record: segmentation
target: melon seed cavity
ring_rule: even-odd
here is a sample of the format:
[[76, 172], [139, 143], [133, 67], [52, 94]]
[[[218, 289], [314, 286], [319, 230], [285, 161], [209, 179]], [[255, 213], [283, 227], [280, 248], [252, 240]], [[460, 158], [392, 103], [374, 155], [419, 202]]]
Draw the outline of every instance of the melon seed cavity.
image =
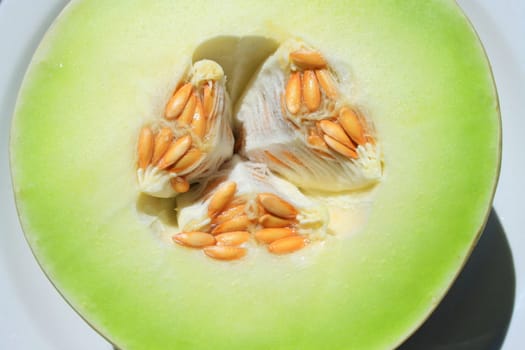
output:
[[257, 71], [236, 104], [234, 113], [226, 86], [227, 77], [219, 64], [211, 60], [201, 60], [188, 67], [168, 98], [162, 115], [145, 124], [138, 133], [136, 157], [138, 191], [149, 196], [161, 198], [175, 198], [178, 232], [171, 237], [174, 247], [200, 250], [207, 257], [222, 261], [240, 260], [255, 249], [264, 249], [271, 255], [291, 254], [327, 238], [329, 215], [325, 204], [307, 197], [302, 191], [319, 190], [335, 193], [343, 191], [361, 191], [371, 188], [380, 181], [382, 174], [382, 155], [373, 124], [360, 107], [353, 102], [346, 69], [342, 63], [328, 58], [319, 50], [299, 40], [291, 39], [282, 43]]

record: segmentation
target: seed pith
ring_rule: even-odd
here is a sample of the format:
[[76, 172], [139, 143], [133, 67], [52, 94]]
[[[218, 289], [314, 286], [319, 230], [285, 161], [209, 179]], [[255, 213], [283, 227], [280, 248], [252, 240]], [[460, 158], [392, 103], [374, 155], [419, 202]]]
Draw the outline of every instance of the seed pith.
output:
[[296, 114], [300, 111], [302, 97], [301, 94], [301, 77], [299, 72], [291, 72], [285, 91], [285, 100], [286, 106], [288, 110], [291, 114]]
[[148, 127], [143, 127], [140, 132], [139, 137], [137, 149], [138, 155], [138, 164], [139, 168], [144, 169], [150, 164], [153, 153], [154, 145], [154, 139], [152, 130]]
[[279, 239], [271, 243], [268, 247], [269, 251], [274, 254], [286, 254], [294, 252], [301, 249], [305, 247], [307, 241], [304, 237], [300, 236], [290, 236], [283, 238]]
[[349, 148], [355, 148], [352, 142], [345, 132], [341, 126], [331, 121], [327, 120], [323, 120], [318, 123], [323, 132]]
[[320, 69], [326, 67], [327, 63], [323, 56], [319, 52], [315, 51], [303, 50], [298, 50], [293, 52], [289, 56], [291, 61], [296, 65], [302, 68], [309, 69]]
[[327, 135], [324, 135], [324, 140], [331, 149], [344, 156], [351, 158], [357, 159], [358, 157], [357, 153], [354, 150], [347, 147], [333, 138]]
[[280, 239], [291, 236], [295, 234], [293, 230], [289, 228], [266, 228], [258, 231], [254, 234], [257, 241], [264, 243], [269, 244]]
[[158, 162], [167, 150], [173, 139], [173, 133], [171, 129], [167, 127], [163, 127], [155, 137], [155, 145], [152, 160], [151, 162], [154, 164], [158, 163]]
[[298, 165], [303, 166], [305, 166], [305, 164], [298, 158], [292, 153], [288, 151], [283, 151], [285, 152], [282, 152], [284, 156], [290, 160]]
[[339, 121], [345, 131], [357, 144], [362, 145], [366, 143], [366, 139], [364, 135], [364, 131], [360, 121], [355, 111], [347, 107], [343, 107], [340, 111], [339, 116]]
[[177, 118], [183, 110], [190, 95], [192, 93], [193, 87], [191, 83], [185, 83], [180, 89], [175, 92], [166, 105], [165, 112], [165, 118], [169, 120]]
[[233, 198], [237, 188], [236, 182], [227, 182], [229, 183], [222, 184], [213, 195], [209, 203], [208, 208], [208, 216], [212, 218], [216, 216], [227, 204], [231, 202]]
[[246, 231], [251, 224], [250, 219], [246, 215], [242, 215], [233, 218], [222, 223], [218, 225], [212, 230], [212, 234], [215, 235], [222, 233], [234, 231]]
[[250, 237], [250, 233], [246, 231], [233, 231], [231, 232], [226, 232], [215, 236], [216, 242], [217, 240], [217, 245], [226, 246], [237, 246], [242, 244], [248, 241]]
[[245, 248], [238, 247], [232, 246], [211, 246], [209, 247], [205, 247], [203, 250], [206, 255], [212, 258], [220, 260], [236, 260], [241, 258], [245, 256], [247, 252]]
[[286, 219], [295, 219], [298, 212], [294, 206], [278, 196], [274, 194], [270, 193], [261, 193], [258, 195], [258, 199], [261, 205], [269, 212], [279, 217]]
[[268, 159], [268, 160], [277, 164], [284, 167], [288, 167], [288, 165], [275, 156], [269, 151], [265, 150], [264, 153]]
[[314, 71], [310, 70], [306, 70], [303, 74], [302, 86], [303, 90], [303, 96], [304, 102], [308, 110], [311, 112], [317, 111], [319, 109], [321, 102], [321, 94], [318, 82]]
[[191, 147], [192, 141], [191, 137], [188, 134], [182, 137], [172, 142], [172, 143], [164, 155], [159, 162], [157, 166], [160, 169], [165, 169], [169, 167], [175, 163], [184, 156], [184, 155], [189, 149]]
[[195, 231], [190, 232], [184, 232], [174, 235], [172, 238], [174, 242], [187, 247], [196, 248], [200, 248], [208, 246], [213, 246], [216, 242], [215, 238], [213, 235], [203, 232]]

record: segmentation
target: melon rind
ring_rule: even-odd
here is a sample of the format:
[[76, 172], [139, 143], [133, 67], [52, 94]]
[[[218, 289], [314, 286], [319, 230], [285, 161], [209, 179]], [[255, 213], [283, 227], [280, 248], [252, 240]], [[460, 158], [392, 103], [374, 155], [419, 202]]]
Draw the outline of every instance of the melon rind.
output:
[[[42, 268], [71, 305], [99, 332], [122, 349], [233, 349], [385, 349], [394, 347], [421, 323], [444, 294], [475, 244], [490, 208], [500, 164], [500, 124], [497, 97], [488, 62], [475, 33], [454, 1], [342, 1], [321, 2], [285, 1], [202, 1], [95, 0], [72, 2], [53, 25], [36, 52], [21, 89], [11, 131], [11, 169], [18, 210], [26, 236]], [[233, 263], [214, 262], [198, 253], [169, 246], [157, 240], [138, 215], [134, 152], [136, 137], [142, 125], [159, 117], [180, 72], [199, 43], [219, 35], [272, 37], [280, 42], [294, 35], [350, 64], [356, 97], [374, 123], [385, 154], [385, 175], [371, 206], [370, 218], [363, 230], [349, 238], [329, 240], [313, 254], [307, 249], [284, 257], [269, 257], [261, 253]]]

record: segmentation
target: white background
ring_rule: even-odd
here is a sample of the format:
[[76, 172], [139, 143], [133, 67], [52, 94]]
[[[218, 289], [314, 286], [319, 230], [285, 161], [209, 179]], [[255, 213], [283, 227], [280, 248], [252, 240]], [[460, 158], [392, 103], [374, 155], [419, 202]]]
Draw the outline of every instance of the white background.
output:
[[[0, 349], [21, 349], [61, 350], [72, 349], [108, 350], [112, 347], [88, 326], [62, 299], [40, 270], [25, 241], [17, 219], [10, 182], [8, 158], [8, 147], [10, 120], [20, 83], [31, 56], [46, 29], [67, 1], [63, 0], [2, 0], [0, 4]], [[525, 197], [525, 71], [525, 0], [458, 0], [471, 20], [485, 46], [492, 65], [500, 97], [503, 125], [503, 163], [499, 186], [496, 194], [494, 206], [506, 233], [513, 253], [516, 272], [516, 297], [513, 316], [503, 350], [522, 349], [525, 342], [525, 281], [525, 238], [522, 234], [525, 212], [522, 202]]]

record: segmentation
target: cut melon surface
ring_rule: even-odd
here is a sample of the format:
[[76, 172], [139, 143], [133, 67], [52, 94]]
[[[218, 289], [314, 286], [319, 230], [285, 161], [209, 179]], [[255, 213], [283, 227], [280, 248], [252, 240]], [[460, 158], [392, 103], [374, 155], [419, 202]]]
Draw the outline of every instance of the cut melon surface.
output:
[[[444, 295], [475, 244], [487, 218], [499, 172], [501, 145], [499, 112], [496, 92], [488, 63], [478, 38], [454, 1], [349, 1], [319, 2], [237, 1], [118, 1], [86, 0], [69, 4], [46, 35], [33, 58], [21, 90], [11, 130], [11, 169], [19, 216], [29, 244], [46, 274], [68, 302], [97, 330], [120, 349], [393, 349], [422, 323]], [[202, 43], [218, 37], [237, 38], [243, 43], [226, 61], [234, 63], [237, 57], [253, 57], [242, 38], [270, 39], [278, 43], [297, 37], [348, 64], [352, 98], [373, 121], [384, 153], [384, 174], [368, 203], [366, 223], [350, 234], [344, 230], [353, 226], [352, 206], [338, 208], [339, 232], [329, 239], [290, 255], [272, 256], [261, 250], [238, 261], [220, 262], [167, 243], [152, 231], [153, 214], [162, 210], [140, 196], [136, 176], [135, 142], [141, 126], [160, 117], [176, 83]], [[230, 81], [247, 83], [242, 65]], [[175, 209], [169, 199], [160, 202], [164, 211]], [[335, 194], [326, 194], [325, 201], [337, 201]], [[239, 86], [233, 86], [236, 98], [242, 94]], [[260, 50], [272, 54], [263, 43]]]

